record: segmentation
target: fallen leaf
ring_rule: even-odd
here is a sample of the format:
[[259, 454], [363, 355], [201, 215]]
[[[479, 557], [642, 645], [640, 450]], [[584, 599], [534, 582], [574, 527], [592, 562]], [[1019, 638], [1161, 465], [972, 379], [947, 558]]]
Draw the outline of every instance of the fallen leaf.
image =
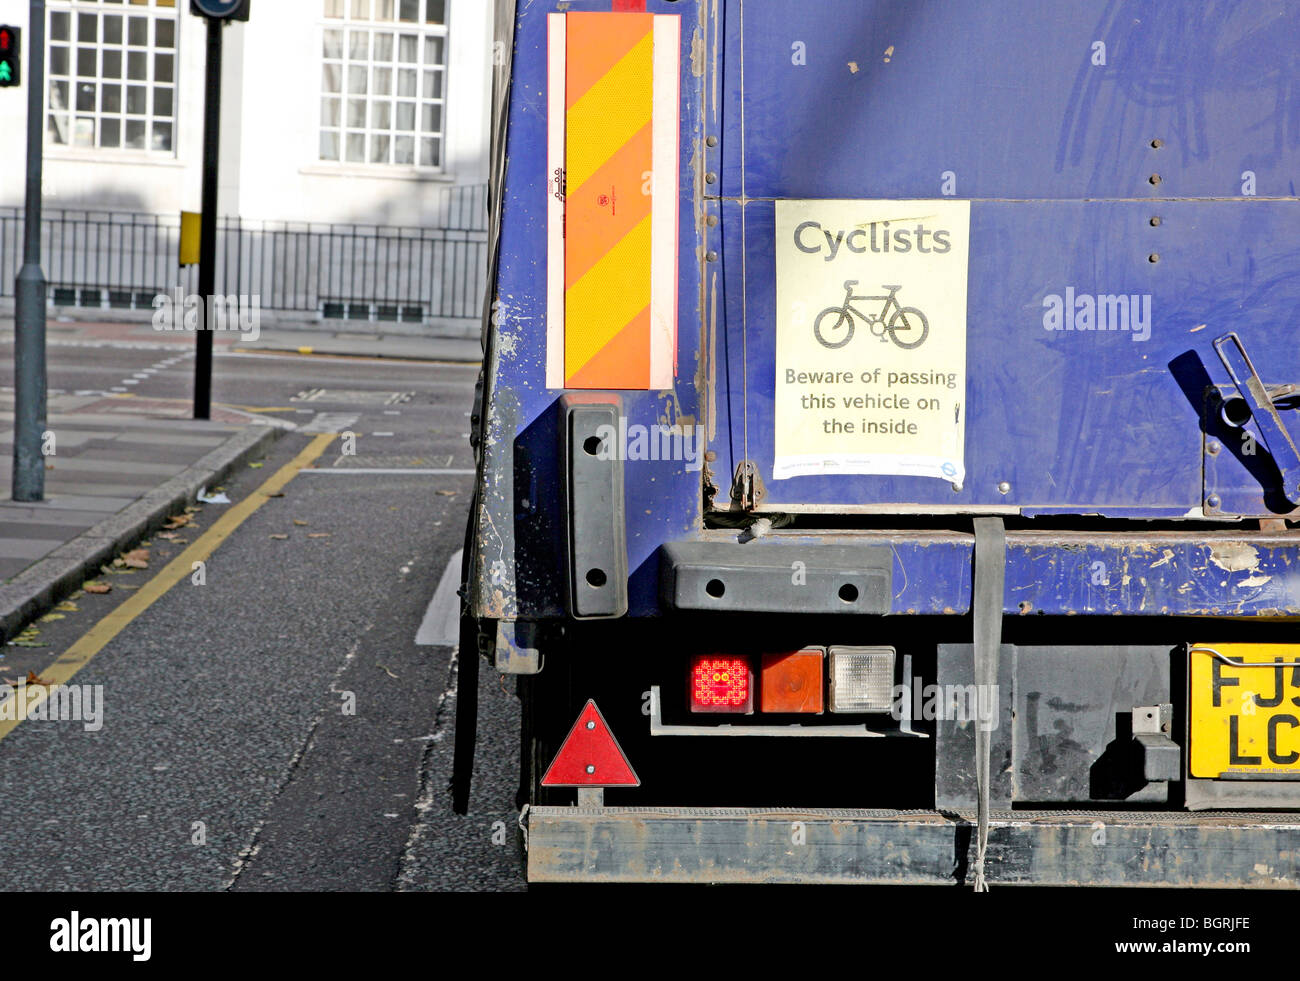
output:
[[78, 608], [77, 604], [71, 600], [67, 600], [60, 603], [55, 607], [56, 610], [64, 612], [76, 612]]
[[183, 513], [168, 518], [164, 528], [171, 530], [190, 525], [192, 521], [191, 513]]
[[314, 539], [325, 538], [330, 537], [332, 533], [308, 533], [306, 537]]
[[29, 670], [25, 684], [30, 685], [49, 685], [53, 683], [40, 677], [33, 671]]
[[149, 558], [149, 549], [138, 548], [126, 553], [122, 557], [124, 565], [133, 569], [147, 569], [149, 566], [148, 562]]
[[34, 625], [30, 625], [19, 633], [17, 637], [9, 643], [15, 646], [34, 648], [42, 648], [49, 645], [41, 643], [36, 640], [40, 633], [39, 628]]
[[437, 490], [436, 493], [442, 496], [454, 496], [457, 492], [453, 490]]
[[266, 497], [276, 498], [280, 498], [285, 497], [285, 492], [264, 492]]
[[65, 614], [54, 612], [50, 612], [40, 618], [41, 622], [50, 622], [60, 620], [65, 618]]
[[308, 522], [304, 520], [297, 519], [293, 519], [293, 524], [297, 526], [307, 526]]
[[264, 462], [254, 462], [249, 464], [249, 467], [255, 469], [264, 467]]
[[382, 664], [376, 664], [380, 668], [392, 678], [396, 680], [400, 680], [396, 674], [395, 674], [384, 665]]
[[102, 594], [110, 592], [113, 587], [109, 584], [96, 581], [84, 583], [83, 588], [85, 592], [93, 594]]
[[165, 531], [158, 534], [159, 538], [169, 541], [173, 541], [177, 540], [179, 536], [175, 532], [169, 531]]
[[286, 534], [270, 534], [268, 538], [275, 540], [286, 540], [289, 536]]

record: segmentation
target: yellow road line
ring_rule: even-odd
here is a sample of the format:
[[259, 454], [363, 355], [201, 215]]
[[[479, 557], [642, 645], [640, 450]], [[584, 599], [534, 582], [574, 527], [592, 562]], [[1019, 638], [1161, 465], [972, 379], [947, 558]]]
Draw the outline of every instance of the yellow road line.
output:
[[[73, 643], [52, 665], [40, 672], [40, 676], [53, 684], [65, 684], [108, 643], [171, 588], [193, 572], [193, 562], [206, 560], [235, 530], [273, 495], [277, 493], [301, 470], [306, 468], [318, 458], [337, 434], [317, 434], [302, 451], [245, 498], [225, 511], [209, 529], [166, 565], [152, 578]], [[16, 700], [14, 717], [0, 719], [0, 740], [26, 718], [27, 711], [48, 697], [49, 688], [32, 685], [40, 691], [28, 694], [25, 704], [21, 698]]]

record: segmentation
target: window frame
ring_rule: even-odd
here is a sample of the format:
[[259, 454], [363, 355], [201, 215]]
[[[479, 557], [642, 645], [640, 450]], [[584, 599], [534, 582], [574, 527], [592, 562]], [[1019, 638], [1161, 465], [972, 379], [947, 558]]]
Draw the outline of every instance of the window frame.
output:
[[[355, 174], [372, 177], [442, 180], [450, 178], [448, 164], [450, 45], [452, 0], [443, 0], [443, 19], [441, 25], [426, 21], [428, 0], [418, 0], [417, 21], [399, 21], [402, 0], [393, 0], [394, 19], [387, 22], [373, 19], [374, 5], [382, 0], [368, 0], [373, 16], [364, 20], [353, 16], [354, 0], [342, 0], [344, 14], [340, 17], [326, 17], [327, 0], [313, 0], [320, 5], [314, 62], [317, 73], [309, 166], [303, 169], [320, 173]], [[404, 63], [399, 60], [402, 34], [416, 36], [416, 61]], [[414, 71], [415, 94], [399, 96], [399, 71]], [[398, 103], [411, 104], [414, 115], [410, 130], [398, 129]], [[398, 139], [409, 134], [412, 141], [411, 163], [397, 163]], [[392, 38], [392, 57], [377, 59], [375, 55], [376, 37], [385, 34]], [[352, 69], [365, 66], [365, 92], [348, 92]], [[349, 101], [354, 100], [364, 104], [364, 119], [360, 126], [348, 124]], [[339, 55], [328, 58], [324, 47], [328, 31], [340, 32]], [[440, 114], [436, 130], [420, 128], [426, 108], [437, 106]], [[421, 164], [422, 141], [432, 140], [437, 152], [437, 164]], [[426, 62], [427, 42], [433, 37], [441, 40], [441, 59], [436, 63]], [[426, 73], [438, 72], [441, 82], [436, 96], [424, 95]], [[348, 159], [348, 137], [362, 135], [362, 159]], [[386, 161], [373, 160], [375, 136], [387, 137]], [[376, 72], [388, 69], [391, 73], [387, 92], [375, 92]], [[353, 56], [353, 31], [366, 34], [365, 55]], [[323, 156], [326, 134], [335, 134], [337, 157]], [[338, 89], [326, 88], [326, 73], [330, 66], [338, 66]], [[387, 127], [376, 125], [377, 106], [389, 107]], [[326, 99], [334, 103], [336, 123], [326, 121]]]
[[[181, 7], [187, 0], [174, 0], [170, 8], [154, 0], [46, 0], [46, 32], [44, 106], [42, 134], [44, 151], [50, 158], [71, 158], [83, 161], [124, 161], [165, 165], [178, 163], [181, 130], [180, 113], [182, 29]], [[95, 52], [95, 74], [83, 77], [94, 82], [94, 108], [76, 109], [80, 77], [77, 73], [78, 50], [90, 48]], [[105, 15], [121, 17], [122, 31], [119, 43], [111, 44], [104, 40]], [[144, 18], [147, 36], [143, 47], [129, 44], [131, 17]], [[127, 112], [128, 88], [135, 85], [144, 89], [145, 112]], [[80, 38], [79, 14], [96, 17], [96, 37], [88, 44]], [[111, 79], [104, 74], [105, 51], [119, 51], [122, 71]], [[143, 122], [144, 147], [126, 146], [128, 123]], [[153, 134], [157, 124], [170, 125], [170, 146], [166, 149], [153, 149]], [[131, 54], [144, 54], [145, 78], [139, 81], [128, 78]], [[117, 85], [120, 91], [117, 111], [104, 110], [104, 86]], [[104, 120], [119, 122], [117, 146], [102, 144]], [[56, 76], [52, 70], [56, 45], [67, 50], [67, 73]], [[75, 142], [79, 118], [93, 121], [91, 143]], [[161, 47], [157, 42], [157, 24], [164, 21], [172, 23], [171, 47]], [[160, 90], [171, 91], [171, 115], [157, 114], [156, 101]], [[171, 80], [164, 82], [156, 78], [160, 55], [171, 56]], [[67, 39], [54, 39], [54, 17], [60, 13], [68, 17]], [[55, 85], [66, 85], [66, 106], [53, 106]], [[55, 142], [53, 131], [58, 116], [66, 126], [64, 143]]]

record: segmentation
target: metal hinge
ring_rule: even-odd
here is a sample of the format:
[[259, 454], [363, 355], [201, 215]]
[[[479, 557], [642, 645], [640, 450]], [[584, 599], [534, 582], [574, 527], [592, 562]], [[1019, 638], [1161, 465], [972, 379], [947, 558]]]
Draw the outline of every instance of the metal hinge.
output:
[[1270, 388], [1263, 383], [1241, 341], [1234, 331], [1214, 340], [1214, 347], [1256, 423], [1260, 434], [1282, 478], [1281, 493], [1293, 504], [1300, 504], [1300, 453], [1280, 417], [1277, 403], [1293, 392], [1292, 386], [1277, 386]]
[[756, 464], [748, 460], [741, 460], [736, 469], [731, 490], [732, 510], [753, 510], [761, 504], [767, 495]]

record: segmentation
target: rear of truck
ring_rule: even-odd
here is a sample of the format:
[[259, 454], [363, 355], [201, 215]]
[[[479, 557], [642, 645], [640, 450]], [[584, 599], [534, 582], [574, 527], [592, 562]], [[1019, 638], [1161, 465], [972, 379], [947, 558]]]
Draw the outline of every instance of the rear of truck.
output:
[[1299, 9], [1281, 0], [1242, 3], [679, 0], [501, 3], [493, 213], [495, 241], [475, 442], [479, 470], [467, 544], [458, 765], [462, 782], [472, 755], [474, 650], [517, 679], [523, 718], [520, 787], [529, 881], [1052, 884], [1295, 887], [1300, 883], [1300, 207]]

